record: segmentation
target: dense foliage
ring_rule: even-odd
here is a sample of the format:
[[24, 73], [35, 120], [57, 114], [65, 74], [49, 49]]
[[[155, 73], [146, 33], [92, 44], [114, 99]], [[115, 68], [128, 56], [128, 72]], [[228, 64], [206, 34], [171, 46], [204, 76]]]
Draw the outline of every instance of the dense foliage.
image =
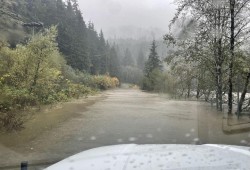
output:
[[[58, 0], [49, 0], [51, 1], [43, 0], [12, 0], [8, 2], [4, 1], [0, 1], [0, 5], [4, 7], [2, 10], [3, 15], [0, 18], [0, 22], [3, 26], [3, 30], [7, 30], [5, 33], [5, 38], [14, 48], [17, 42], [23, 42], [26, 38], [31, 36], [33, 31], [35, 33], [54, 25], [57, 25], [58, 29], [58, 35], [57, 39], [59, 50], [65, 57], [66, 63], [75, 69], [93, 74], [104, 74], [109, 73], [110, 75], [119, 76], [119, 69], [113, 67], [119, 64], [117, 53], [113, 47], [105, 40], [103, 32], [97, 33], [92, 22], [86, 24], [79, 8], [76, 0], [70, 0], [66, 1]], [[34, 23], [33, 22], [45, 24], [43, 28], [31, 27], [22, 27], [26, 23]]]
[[63, 57], [59, 52], [58, 45], [56, 40], [57, 36], [57, 31], [56, 27], [48, 29], [41, 33], [37, 34], [25, 45], [18, 45], [13, 49], [3, 44], [0, 48], [0, 56], [1, 60], [0, 65], [0, 114], [0, 125], [1, 125], [10, 129], [15, 129], [22, 125], [21, 115], [16, 112], [18, 110], [24, 110], [29, 106], [35, 106], [43, 104], [52, 104], [56, 102], [65, 101], [71, 98], [78, 98], [93, 93], [97, 89], [106, 89], [119, 86], [119, 80], [116, 78], [112, 78], [107, 75], [93, 76], [73, 69], [67, 65]]
[[249, 29], [250, 15], [249, 11], [250, 3], [248, 0], [243, 0], [213, 1], [209, 2], [205, 0], [198, 1], [186, 0], [176, 0], [178, 7], [176, 14], [171, 23], [171, 32], [164, 37], [167, 45], [172, 49], [166, 60], [170, 69], [171, 76], [175, 78], [175, 84], [177, 95], [189, 97], [194, 96], [198, 99], [202, 97], [206, 100], [210, 99], [213, 102], [215, 102], [218, 110], [221, 111], [227, 102], [228, 113], [232, 114], [233, 111], [238, 113], [248, 109], [250, 101], [247, 97], [247, 92], [249, 92], [249, 81], [250, 77], [249, 58]]
[[0, 1], [1, 11], [0, 23], [1, 27], [0, 46], [0, 119], [0, 127], [4, 127], [8, 129], [18, 129], [23, 123], [23, 113], [29, 106], [37, 106], [45, 104], [52, 104], [56, 102], [65, 101], [71, 98], [78, 98], [94, 92], [99, 89], [106, 89], [116, 87], [119, 85], [118, 77], [120, 72], [118, 55], [114, 46], [111, 46], [105, 39], [102, 31], [98, 34], [94, 27], [94, 24], [90, 22], [86, 25], [76, 0], [71, 0], [67, 1], [57, 0], [46, 1], [42, 0], [11, 0], [9, 1]]
[[[130, 38], [126, 39], [120, 39], [114, 39], [108, 40], [111, 42], [116, 44], [115, 47], [116, 50], [120, 61], [120, 75], [119, 77], [122, 82], [130, 83], [140, 85], [142, 81], [144, 75], [143, 73], [145, 64], [149, 56], [150, 52], [150, 48], [149, 48], [152, 42], [152, 39], [145, 38], [139, 39]], [[156, 40], [157, 48], [156, 50], [159, 55], [159, 59], [163, 59], [167, 52], [167, 46], [165, 45], [163, 40]]]
[[150, 51], [149, 57], [146, 63], [145, 64], [144, 72], [144, 76], [142, 84], [142, 89], [150, 91], [154, 91], [157, 89], [157, 85], [159, 85], [161, 80], [160, 78], [162, 74], [162, 63], [160, 60], [156, 50], [157, 46], [155, 41], [153, 41], [152, 44]]

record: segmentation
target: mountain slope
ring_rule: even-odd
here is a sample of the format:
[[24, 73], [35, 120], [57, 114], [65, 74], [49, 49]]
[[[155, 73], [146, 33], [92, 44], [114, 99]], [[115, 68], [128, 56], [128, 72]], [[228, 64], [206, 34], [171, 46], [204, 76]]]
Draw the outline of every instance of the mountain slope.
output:
[[25, 34], [22, 24], [24, 20], [24, 18], [16, 12], [17, 10], [21, 5], [22, 4], [21, 1], [17, 1], [19, 2], [12, 0], [5, 1], [1, 0], [0, 3], [1, 8], [0, 9], [0, 33], [1, 31], [0, 37], [0, 41], [8, 41], [11, 45], [17, 43], [17, 41], [21, 39]]

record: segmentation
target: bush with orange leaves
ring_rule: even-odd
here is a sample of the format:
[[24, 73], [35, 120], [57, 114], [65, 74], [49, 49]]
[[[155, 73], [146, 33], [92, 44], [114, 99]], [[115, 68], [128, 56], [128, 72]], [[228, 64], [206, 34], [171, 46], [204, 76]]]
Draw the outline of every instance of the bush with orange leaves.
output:
[[120, 83], [118, 79], [119, 78], [113, 77], [108, 76], [110, 75], [96, 75], [98, 76], [93, 76], [92, 81], [92, 85], [93, 85], [97, 88], [102, 90], [106, 90], [106, 89], [118, 87]]

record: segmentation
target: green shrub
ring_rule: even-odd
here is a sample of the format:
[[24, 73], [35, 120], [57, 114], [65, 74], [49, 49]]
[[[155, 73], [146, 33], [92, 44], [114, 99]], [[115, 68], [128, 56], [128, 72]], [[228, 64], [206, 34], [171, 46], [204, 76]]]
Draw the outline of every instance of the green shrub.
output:
[[51, 28], [32, 37], [32, 39], [26, 44], [19, 45], [14, 49], [10, 48], [5, 44], [0, 44], [0, 125], [9, 129], [20, 127], [23, 123], [22, 119], [23, 115], [16, 112], [22, 110], [29, 106], [35, 106], [43, 104], [52, 104], [57, 102], [66, 101], [71, 98], [77, 98], [94, 93], [96, 89], [105, 89], [117, 87], [119, 84], [119, 80], [115, 77], [113, 78], [108, 75], [93, 76], [89, 74], [73, 69], [69, 66], [66, 65], [66, 62], [60, 53], [56, 41], [57, 32], [56, 27], [51, 27]]
[[38, 100], [34, 95], [30, 94], [29, 93], [27, 89], [17, 89], [13, 87], [9, 87], [5, 86], [0, 90], [0, 112], [5, 112], [10, 111], [14, 109], [22, 109], [26, 107], [27, 106], [33, 106], [37, 104], [38, 102]]
[[8, 131], [19, 130], [22, 128], [23, 128], [24, 120], [24, 119], [23, 115], [18, 112], [11, 111], [13, 112], [0, 113], [0, 128], [3, 128]]

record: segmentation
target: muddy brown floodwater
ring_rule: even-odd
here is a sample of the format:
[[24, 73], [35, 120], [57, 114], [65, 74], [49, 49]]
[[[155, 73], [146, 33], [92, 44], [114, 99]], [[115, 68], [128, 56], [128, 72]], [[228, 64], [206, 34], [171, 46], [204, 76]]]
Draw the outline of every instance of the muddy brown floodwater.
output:
[[171, 100], [164, 95], [153, 94], [144, 92], [137, 89], [123, 89], [109, 90], [98, 95], [83, 99], [76, 100], [62, 105], [51, 110], [38, 113], [26, 124], [26, 128], [22, 131], [9, 134], [0, 134], [0, 166], [15, 165], [22, 161], [26, 160], [32, 163], [37, 162], [46, 164], [53, 163], [69, 156], [85, 150], [97, 147], [109, 145], [126, 144], [130, 143], [143, 144], [200, 144], [209, 143], [239, 145], [250, 145], [250, 131], [239, 131], [236, 133], [224, 133], [222, 121], [223, 114], [217, 112], [208, 103], [193, 101], [181, 101]]

